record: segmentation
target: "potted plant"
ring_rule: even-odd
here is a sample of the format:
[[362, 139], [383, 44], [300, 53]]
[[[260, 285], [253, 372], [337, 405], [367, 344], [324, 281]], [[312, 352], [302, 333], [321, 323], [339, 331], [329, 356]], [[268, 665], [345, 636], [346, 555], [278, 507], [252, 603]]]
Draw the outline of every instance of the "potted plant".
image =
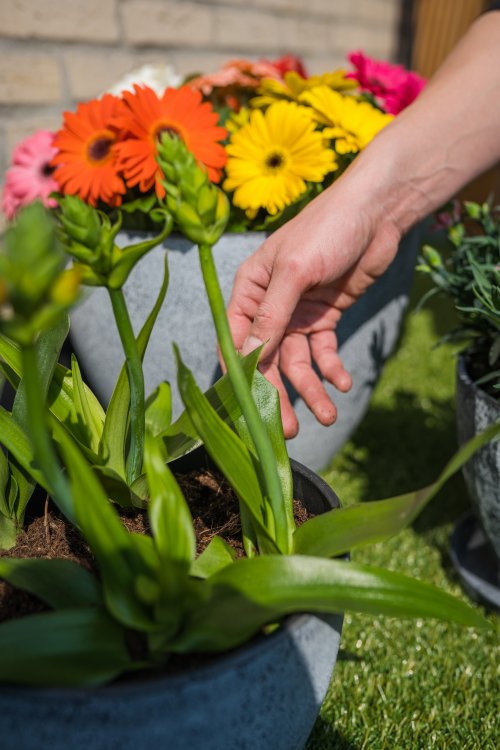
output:
[[[420, 269], [430, 275], [433, 285], [430, 294], [441, 293], [449, 298], [457, 313], [457, 326], [444, 338], [459, 342], [461, 349], [457, 364], [456, 404], [458, 436], [461, 445], [487, 426], [500, 421], [500, 207], [492, 208], [489, 203], [464, 202], [463, 208], [456, 204], [448, 214], [447, 247], [440, 250], [428, 245], [423, 247]], [[499, 573], [500, 569], [500, 453], [498, 445], [492, 443], [485, 446], [466, 463], [463, 472], [476, 517], [486, 537], [486, 545], [474, 517], [470, 516], [462, 520], [456, 528], [452, 542], [453, 559], [465, 585], [474, 596], [500, 607]]]
[[[242, 261], [273, 231], [340, 175], [377, 132], [415, 98], [425, 82], [415, 74], [354, 52], [350, 57], [350, 72], [339, 70], [309, 77], [300, 61], [290, 56], [271, 62], [230, 61], [221, 71], [167, 86], [158, 71], [143, 69], [137, 73], [136, 86], [130, 86], [130, 76], [112, 89], [119, 93], [80, 104], [75, 112], [66, 112], [61, 130], [55, 136], [40, 134], [20, 145], [6, 183], [4, 206], [10, 216], [21, 201], [24, 184], [18, 171], [46, 156], [48, 171], [43, 190], [78, 195], [116, 219], [116, 207], [121, 205], [123, 221], [116, 240], [123, 247], [160, 233], [163, 192], [156, 161], [158, 136], [163, 131], [179, 133], [214, 180], [218, 180], [231, 201], [231, 217], [214, 251], [224, 297], [227, 301], [235, 273]], [[363, 417], [383, 363], [396, 344], [412, 278], [419, 242], [417, 228], [403, 240], [405, 246], [381, 279], [343, 317], [337, 332], [342, 358], [353, 373], [362, 373], [348, 394], [338, 394], [327, 381], [324, 387], [339, 403], [339, 416], [334, 431], [320, 425], [291, 388], [291, 394], [301, 426], [299, 435], [290, 442], [289, 454], [315, 468], [325, 465]], [[143, 364], [147, 386], [151, 391], [165, 378], [173, 382], [173, 413], [179, 414], [183, 405], [175, 383], [175, 368], [169, 357], [171, 332], [183, 327], [186, 361], [197, 373], [204, 390], [220, 376], [203, 280], [196, 261], [197, 247], [184, 237], [171, 235], [134, 268], [125, 289], [134, 328], [139, 330], [161, 286], [164, 249], [170, 248], [170, 293], [161, 311]], [[107, 293], [98, 288], [72, 314], [72, 342], [93, 389], [103, 402], [109, 401], [121, 364], [121, 343], [113, 325], [113, 314]], [[259, 132], [258, 158], [248, 147]]]
[[[487, 623], [480, 614], [461, 601], [412, 578], [338, 559], [353, 546], [381, 540], [406, 526], [472, 452], [500, 431], [496, 425], [465, 445], [432, 486], [400, 497], [326, 512], [297, 524], [293, 510], [293, 490], [313, 512], [326, 509], [329, 498], [320, 480], [299, 469], [292, 478], [281, 427], [278, 398], [272, 386], [256, 371], [258, 350], [241, 360], [233, 347], [211, 251], [229, 218], [228, 200], [199, 167], [180, 139], [163, 134], [159, 157], [165, 189], [163, 235], [174, 225], [199, 248], [200, 265], [227, 374], [204, 395], [176, 346], [178, 385], [187, 411], [171, 423], [169, 385], [163, 382], [146, 400], [141, 361], [166, 291], [167, 273], [158, 299], [138, 336], [134, 337], [122, 288], [130, 271], [151, 248], [150, 241], [122, 249], [115, 242], [118, 224], [77, 197], [65, 196], [52, 216], [35, 203], [22, 211], [8, 232], [0, 259], [1, 372], [17, 390], [12, 412], [0, 408], [1, 534], [0, 576], [10, 588], [35, 597], [21, 613], [0, 623], [1, 731], [14, 748], [48, 747], [136, 747], [147, 740], [184, 747], [228, 747], [244, 743], [274, 750], [301, 748], [316, 716], [336, 654], [343, 609], [403, 616], [431, 616], [479, 627]], [[109, 293], [126, 359], [106, 412], [83, 380], [75, 357], [70, 371], [56, 362], [68, 329], [66, 312], [77, 299], [81, 283], [102, 284]], [[236, 495], [241, 556], [217, 533], [198, 555], [190, 506], [169, 466], [201, 444]], [[58, 510], [71, 551], [78, 545], [82, 562], [22, 553], [23, 524], [36, 483]], [[138, 533], [135, 523], [140, 512], [147, 533]], [[68, 269], [64, 250], [73, 261]], [[196, 666], [184, 660], [190, 653]]]

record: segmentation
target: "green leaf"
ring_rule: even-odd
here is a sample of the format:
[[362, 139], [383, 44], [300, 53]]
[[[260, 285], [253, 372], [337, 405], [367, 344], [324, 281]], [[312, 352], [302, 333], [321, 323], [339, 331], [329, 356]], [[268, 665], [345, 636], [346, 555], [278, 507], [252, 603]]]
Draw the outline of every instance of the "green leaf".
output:
[[247, 641], [263, 626], [276, 621], [285, 615], [302, 612], [321, 613], [338, 613], [347, 610], [364, 613], [402, 617], [430, 617], [459, 623], [467, 626], [484, 627], [489, 625], [480, 613], [458, 599], [423, 582], [391, 571], [340, 561], [314, 557], [267, 555], [250, 559], [241, 559], [225, 567], [205, 582], [213, 585], [205, 606], [198, 607], [187, 622], [182, 633], [173, 645], [173, 651], [184, 652], [189, 650], [212, 651], [226, 650]]
[[[184, 411], [176, 421], [166, 430], [161, 435], [164, 439], [167, 451], [168, 461], [170, 462], [186, 454], [200, 446], [202, 442], [189, 417], [188, 412]], [[203, 394], [219, 416], [227, 423], [234, 424], [241, 415], [241, 409], [235, 397], [228, 375], [222, 377]], [[243, 357], [241, 361], [247, 380], [251, 383], [256, 371], [260, 348]]]
[[111, 289], [121, 289], [125, 283], [132, 269], [145, 254], [160, 244], [171, 232], [173, 225], [173, 219], [170, 214], [165, 212], [164, 217], [164, 226], [160, 234], [151, 239], [148, 239], [133, 245], [127, 246], [119, 249], [119, 259], [113, 263], [113, 267], [107, 281], [107, 286]]
[[[125, 453], [129, 420], [130, 398], [130, 387], [127, 374], [126, 364], [124, 362], [118, 378], [107, 410], [101, 442], [100, 452], [105, 458], [107, 466], [113, 469], [122, 477], [126, 479]], [[164, 266], [164, 278], [156, 301], [137, 338], [137, 343], [141, 359], [143, 358], [155, 323], [165, 298], [168, 287], [169, 276], [168, 271], [168, 255], [165, 253]]]
[[266, 508], [259, 481], [249, 452], [241, 440], [220, 417], [198, 387], [191, 372], [182, 362], [178, 348], [174, 345], [177, 362], [179, 391], [194, 427], [201, 438], [209, 455], [234, 489], [241, 503], [243, 503], [251, 515], [254, 528], [262, 550], [270, 552], [276, 551], [276, 545], [266, 529]]
[[492, 425], [480, 434], [470, 440], [452, 457], [435, 482], [422, 489], [389, 499], [357, 504], [344, 509], [334, 510], [310, 519], [300, 526], [296, 531], [294, 537], [296, 553], [324, 557], [331, 557], [342, 554], [357, 546], [362, 546], [382, 541], [396, 534], [411, 523], [451, 476], [482, 446], [500, 434], [500, 423]]
[[17, 537], [17, 525], [15, 520], [3, 514], [0, 514], [0, 550], [8, 550], [12, 548], [16, 545]]
[[69, 560], [34, 558], [14, 558], [0, 557], [0, 577], [12, 585], [36, 596], [54, 609], [65, 609], [83, 606], [98, 606], [102, 604], [101, 590], [97, 580], [90, 572], [75, 562]]
[[[35, 351], [40, 389], [40, 397], [45, 400], [58, 357], [69, 330], [69, 320], [67, 315], [63, 315], [58, 323], [53, 327], [41, 333], [36, 342]], [[22, 523], [26, 506], [34, 491], [36, 483], [31, 476], [13, 462], [11, 472], [17, 483], [18, 490], [14, 512], [19, 523]], [[28, 434], [30, 427], [29, 417], [27, 409], [27, 399], [22, 379], [17, 390], [12, 409], [13, 418]]]
[[[285, 515], [287, 527], [288, 543], [288, 549], [292, 549], [292, 541], [295, 524], [293, 510], [293, 481], [291, 468], [283, 432], [280, 405], [278, 391], [257, 369], [252, 384], [252, 395], [269, 435], [278, 470], [285, 509]], [[235, 424], [237, 432], [249, 450], [255, 455], [254, 445], [245, 420], [242, 414]]]
[[156, 436], [168, 429], [171, 422], [172, 404], [170, 383], [165, 382], [161, 382], [147, 400], [145, 413], [146, 427], [152, 435]]
[[196, 542], [193, 527], [193, 521], [188, 505], [176, 480], [166, 463], [166, 456], [163, 442], [147, 432], [146, 439], [146, 447], [144, 460], [150, 493], [150, 499], [148, 511], [151, 527], [157, 549], [163, 560], [170, 561], [176, 561], [188, 570], [195, 553]]
[[213, 575], [227, 565], [232, 564], [235, 558], [236, 553], [224, 539], [219, 536], [214, 536], [210, 542], [197, 559], [193, 561], [190, 572], [192, 576], [199, 578], [207, 578]]
[[73, 353], [71, 359], [72, 368], [73, 400], [76, 420], [81, 426], [81, 430], [85, 435], [85, 439], [81, 442], [87, 446], [96, 454], [98, 453], [100, 439], [102, 434], [103, 423], [93, 411], [89, 402], [82, 378], [80, 368], [76, 357]]
[[0, 682], [49, 686], [78, 686], [93, 687], [108, 682], [126, 670], [137, 668], [131, 660], [125, 644], [124, 630], [103, 611], [93, 608], [81, 608], [33, 615], [0, 624]]
[[[66, 426], [69, 431], [80, 443], [85, 444], [86, 434], [80, 428], [80, 422], [75, 415], [75, 403], [72, 372], [58, 362], [55, 368], [48, 392], [47, 400], [50, 411], [58, 420]], [[21, 359], [19, 347], [4, 336], [0, 335], [0, 357], [4, 359], [3, 369], [6, 373], [10, 383], [16, 390], [19, 386], [21, 371]], [[100, 434], [104, 423], [104, 412], [98, 400], [89, 387], [84, 383], [85, 397], [88, 405], [92, 412], [92, 420]]]
[[8, 493], [10, 474], [10, 468], [8, 459], [4, 452], [0, 448], [0, 514], [6, 516], [10, 516], [10, 509], [8, 499]]
[[155, 574], [132, 535], [127, 532], [91, 469], [73, 442], [62, 429], [58, 438], [70, 478], [77, 521], [97, 560], [103, 583], [106, 606], [116, 619], [127, 626], [143, 630], [155, 629], [155, 625], [150, 609], [136, 594], [136, 580], [142, 576], [147, 579]]
[[25, 471], [32, 476], [34, 480], [48, 491], [48, 487], [41, 471], [34, 465], [31, 444], [26, 434], [20, 426], [14, 420], [10, 412], [0, 406], [0, 440], [2, 444], [6, 449], [16, 460]]
[[125, 480], [113, 470], [108, 467], [92, 465], [92, 469], [98, 478], [102, 487], [110, 500], [124, 508], [131, 508], [142, 509], [146, 507], [146, 502], [148, 494], [146, 484], [142, 495], [135, 493]]

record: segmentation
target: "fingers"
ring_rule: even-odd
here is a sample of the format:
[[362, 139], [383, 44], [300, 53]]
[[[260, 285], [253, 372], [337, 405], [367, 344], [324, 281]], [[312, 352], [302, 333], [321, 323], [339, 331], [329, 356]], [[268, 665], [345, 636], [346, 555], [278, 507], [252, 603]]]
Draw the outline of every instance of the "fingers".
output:
[[265, 295], [263, 295], [256, 311], [246, 339], [242, 346], [242, 352], [245, 354], [251, 351], [261, 344], [265, 344], [262, 361], [267, 362], [277, 349], [284, 335], [293, 313], [305, 289], [302, 279], [300, 265], [290, 259], [286, 264], [277, 259]]
[[326, 426], [330, 425], [336, 420], [336, 408], [327, 393], [320, 379], [312, 367], [309, 344], [306, 336], [299, 333], [289, 333], [283, 341], [280, 350], [280, 369], [287, 378], [320, 423]]
[[341, 392], [346, 392], [352, 387], [352, 379], [350, 374], [345, 370], [337, 349], [337, 338], [334, 331], [327, 330], [313, 333], [309, 335], [309, 344], [312, 358], [318, 367], [321, 373], [325, 379]]

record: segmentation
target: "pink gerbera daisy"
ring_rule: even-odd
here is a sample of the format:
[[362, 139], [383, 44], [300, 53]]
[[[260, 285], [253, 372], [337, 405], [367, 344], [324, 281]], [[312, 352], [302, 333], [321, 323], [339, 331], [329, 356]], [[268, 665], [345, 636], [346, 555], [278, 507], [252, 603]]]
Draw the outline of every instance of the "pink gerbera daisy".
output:
[[362, 91], [371, 93], [384, 109], [388, 113], [396, 115], [411, 103], [418, 95], [425, 85], [425, 79], [413, 72], [406, 70], [403, 66], [377, 60], [369, 57], [360, 51], [349, 54], [348, 58], [356, 70], [346, 76], [355, 79], [358, 83]]
[[7, 170], [2, 199], [2, 209], [8, 220], [12, 219], [20, 208], [38, 199], [47, 207], [53, 207], [57, 204], [54, 199], [49, 197], [51, 193], [58, 190], [58, 185], [53, 176], [53, 168], [50, 163], [58, 150], [53, 146], [54, 134], [44, 130], [39, 130], [19, 143], [14, 149], [11, 167]]

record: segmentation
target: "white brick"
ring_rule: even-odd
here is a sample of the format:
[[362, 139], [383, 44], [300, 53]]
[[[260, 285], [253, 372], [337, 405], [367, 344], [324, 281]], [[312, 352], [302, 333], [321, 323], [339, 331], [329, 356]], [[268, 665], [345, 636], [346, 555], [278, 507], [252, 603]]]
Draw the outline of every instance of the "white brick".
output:
[[150, 46], [156, 44], [161, 45], [184, 46], [188, 47], [209, 45], [211, 38], [212, 13], [210, 7], [189, 2], [161, 2], [153, 0], [132, 0], [124, 5], [122, 10], [126, 41], [135, 45], [144, 44]]
[[330, 38], [329, 27], [323, 23], [315, 21], [297, 19], [289, 19], [283, 26], [283, 39], [282, 43], [290, 53], [300, 54], [311, 53], [319, 56], [328, 54], [331, 45]]
[[379, 58], [389, 59], [393, 51], [394, 36], [391, 29], [379, 28], [361, 27], [355, 24], [345, 24], [337, 24], [331, 31], [331, 40], [330, 42], [332, 54], [343, 56], [345, 58], [349, 52], [360, 50], [371, 56]]
[[6, 161], [10, 163], [12, 152], [17, 143], [32, 134], [37, 130], [41, 129], [55, 132], [62, 126], [62, 113], [54, 113], [52, 114], [39, 114], [35, 116], [32, 114], [6, 121], [3, 125], [3, 129], [5, 136], [5, 149]]
[[36, 0], [2, 0], [0, 4], [0, 27], [2, 35], [21, 38], [72, 40], [95, 42], [112, 41], [118, 39], [116, 0]]
[[56, 61], [48, 56], [40, 56], [28, 54], [15, 54], [5, 54], [0, 57], [0, 103], [11, 104], [51, 104], [59, 101], [62, 96], [62, 83], [59, 69]]
[[235, 10], [228, 8], [216, 8], [214, 12], [214, 26], [213, 39], [216, 47], [221, 48], [240, 49], [246, 52], [252, 49], [256, 52], [269, 51], [275, 52], [283, 47], [282, 24], [278, 16], [260, 11]]
[[228, 53], [204, 53], [192, 51], [175, 51], [169, 54], [169, 61], [172, 61], [174, 68], [180, 75], [185, 76], [193, 74], [207, 74], [215, 72], [221, 68], [228, 60]]
[[69, 51], [64, 58], [72, 100], [82, 100], [92, 98], [101, 94], [108, 89], [126, 74], [138, 66], [133, 55], [124, 53], [77, 53]]

